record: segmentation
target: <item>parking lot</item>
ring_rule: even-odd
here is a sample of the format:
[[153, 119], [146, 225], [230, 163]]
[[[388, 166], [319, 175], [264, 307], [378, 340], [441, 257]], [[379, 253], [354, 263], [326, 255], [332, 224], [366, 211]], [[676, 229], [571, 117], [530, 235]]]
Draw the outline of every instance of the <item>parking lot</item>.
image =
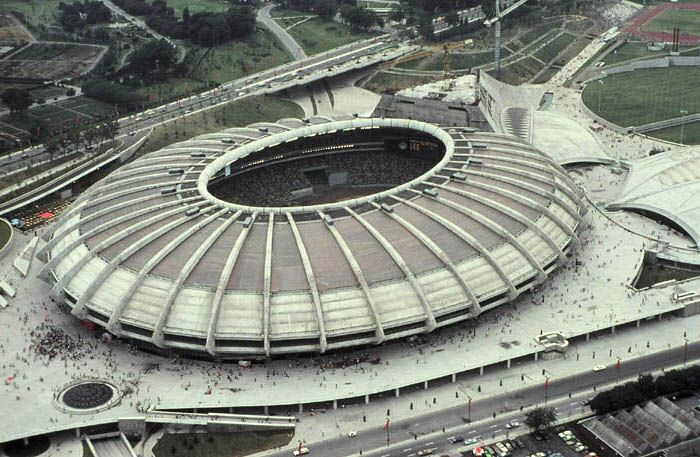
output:
[[478, 442], [474, 443], [467, 442], [463, 443], [462, 449], [457, 455], [464, 457], [579, 457], [612, 457], [605, 454], [599, 449], [591, 449], [588, 443], [583, 440], [576, 425], [556, 427], [550, 431], [540, 435], [528, 434], [512, 439], [502, 440], [492, 444], [480, 446]]

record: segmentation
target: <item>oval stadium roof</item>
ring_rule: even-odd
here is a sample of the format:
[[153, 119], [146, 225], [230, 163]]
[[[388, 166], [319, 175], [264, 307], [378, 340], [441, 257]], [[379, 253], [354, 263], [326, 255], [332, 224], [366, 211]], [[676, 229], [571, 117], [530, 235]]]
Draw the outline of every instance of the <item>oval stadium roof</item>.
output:
[[607, 206], [612, 209], [636, 209], [658, 214], [677, 224], [687, 232], [696, 244], [700, 247], [700, 201], [697, 197], [700, 193], [700, 147], [684, 147], [632, 162], [629, 175], [619, 197], [612, 203]]
[[[431, 330], [472, 317], [506, 302], [541, 282], [564, 261], [570, 249], [577, 245], [583, 207], [579, 190], [553, 159], [515, 138], [457, 127], [445, 128], [406, 119], [314, 118], [305, 122], [288, 119], [204, 135], [152, 152], [117, 170], [85, 192], [61, 218], [45, 248], [48, 260], [42, 272], [52, 277], [76, 316], [94, 321], [116, 335], [160, 348], [206, 352], [216, 357], [266, 356], [285, 353], [316, 352], [381, 342]], [[406, 128], [434, 138], [444, 146], [445, 155], [433, 168], [413, 181], [370, 196], [330, 204], [305, 207], [250, 207], [224, 202], [208, 193], [206, 183], [212, 176], [241, 157], [296, 138], [354, 129]]]

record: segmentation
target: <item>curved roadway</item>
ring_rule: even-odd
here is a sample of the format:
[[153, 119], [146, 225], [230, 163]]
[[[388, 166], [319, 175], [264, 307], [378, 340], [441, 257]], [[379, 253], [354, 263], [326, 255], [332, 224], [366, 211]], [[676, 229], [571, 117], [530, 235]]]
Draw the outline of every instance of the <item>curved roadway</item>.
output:
[[[512, 420], [524, 421], [524, 413], [519, 408], [528, 408], [544, 403], [544, 385], [538, 385], [472, 402], [471, 414], [472, 426], [465, 425], [468, 414], [467, 405], [447, 408], [406, 420], [391, 422], [389, 447], [387, 444], [387, 434], [383, 429], [383, 424], [368, 424], [372, 429], [359, 431], [357, 438], [339, 437], [315, 443], [307, 443], [311, 455], [343, 457], [358, 456], [361, 448], [364, 456], [394, 457], [415, 455], [418, 450], [435, 447], [434, 455], [446, 454], [453, 455], [465, 446], [450, 445], [447, 441], [449, 436], [460, 435], [466, 438], [477, 437], [488, 440], [495, 435], [502, 435], [506, 432], [505, 424]], [[657, 371], [664, 368], [683, 364], [684, 359], [695, 361], [700, 357], [700, 341], [689, 344], [687, 352], [681, 347], [628, 360], [622, 361], [619, 371], [609, 364], [603, 371], [591, 371], [551, 380], [548, 385], [548, 406], [555, 407], [562, 418], [588, 411], [580, 402], [593, 396], [593, 388], [636, 377], [640, 373]], [[266, 453], [266, 457], [288, 457], [292, 453], [289, 449]], [[436, 436], [436, 432], [441, 433], [443, 426], [446, 433]], [[407, 404], [412, 400], [406, 399]]]
[[271, 31], [296, 60], [302, 60], [307, 58], [307, 55], [302, 48], [286, 30], [281, 26], [271, 17], [270, 12], [277, 4], [269, 4], [259, 9], [257, 13], [257, 21], [263, 24], [267, 29]]

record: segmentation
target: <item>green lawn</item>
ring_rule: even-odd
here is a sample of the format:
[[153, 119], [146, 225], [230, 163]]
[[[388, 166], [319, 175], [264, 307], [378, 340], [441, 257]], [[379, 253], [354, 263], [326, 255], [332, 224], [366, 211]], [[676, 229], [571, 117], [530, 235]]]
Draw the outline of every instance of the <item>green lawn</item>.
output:
[[157, 457], [225, 457], [242, 456], [280, 447], [289, 443], [295, 433], [286, 431], [275, 431], [273, 432], [250, 432], [216, 433], [165, 434], [153, 448], [153, 454]]
[[318, 17], [315, 17], [296, 26], [288, 30], [288, 33], [295, 39], [308, 55], [312, 55], [356, 41], [372, 37], [378, 35], [378, 33], [352, 33], [349, 27], [334, 21], [328, 21]]
[[273, 18], [284, 17], [291, 16], [289, 17], [308, 16], [313, 16], [314, 14], [307, 12], [290, 9], [281, 8], [277, 7], [272, 9], [270, 13]]
[[652, 58], [662, 56], [670, 52], [670, 46], [667, 46], [663, 51], [649, 51], [647, 48], [647, 43], [639, 42], [629, 42], [619, 47], [615, 52], [609, 53], [605, 58], [600, 59], [608, 65], [625, 62], [635, 59], [646, 57]]
[[[531, 57], [528, 57], [513, 64], [501, 66], [501, 81], [513, 85], [519, 85], [528, 81], [534, 77], [543, 67], [540, 63]], [[493, 70], [489, 70], [489, 74], [493, 75]]]
[[576, 37], [569, 33], [563, 33], [557, 37], [557, 38], [533, 54], [534, 56], [546, 63], [550, 62], [552, 60], [568, 46], [575, 41]]
[[209, 52], [206, 48], [191, 47], [187, 58], [187, 62], [191, 69], [189, 76], [198, 80], [222, 83], [264, 70], [290, 61], [291, 57], [282, 46], [266, 28], [258, 26], [253, 34], [245, 40], [232, 42], [213, 48]]
[[683, 33], [695, 35], [700, 35], [700, 11], [684, 9], [669, 9], [663, 11], [650, 21], [643, 26], [643, 31], [654, 32], [671, 32], [674, 27], [679, 27]]
[[142, 154], [160, 149], [170, 144], [200, 135], [219, 131], [229, 127], [245, 126], [255, 122], [272, 121], [287, 117], [304, 118], [304, 112], [296, 103], [276, 97], [266, 96], [253, 96], [229, 103], [223, 106], [188, 116], [183, 119], [168, 123], [155, 129], [138, 154]]
[[[700, 122], [686, 123], [683, 128], [683, 144], [690, 145], [696, 145], [700, 144]], [[678, 143], [681, 143], [681, 126], [657, 130], [648, 133], [648, 135], [657, 138]]]
[[530, 43], [543, 36], [555, 29], [560, 27], [561, 23], [559, 22], [554, 22], [552, 23], [546, 24], [529, 31], [522, 35], [519, 40], [523, 43], [526, 44]]
[[230, 6], [230, 2], [227, 0], [167, 0], [168, 6], [174, 8], [177, 17], [181, 19], [182, 11], [185, 7], [188, 7], [191, 14], [199, 12], [225, 12]]
[[137, 92], [143, 95], [153, 102], [160, 103], [164, 103], [180, 97], [193, 94], [207, 89], [207, 84], [203, 82], [188, 78], [171, 78], [163, 82], [138, 88]]
[[3, 249], [9, 240], [12, 232], [12, 229], [8, 222], [3, 219], [0, 219], [0, 252]]
[[611, 75], [602, 80], [603, 84], [592, 82], [587, 86], [582, 95], [584, 103], [592, 110], [611, 122], [624, 126], [636, 126], [671, 118], [679, 117], [681, 108], [687, 110], [689, 114], [700, 112], [700, 71], [695, 67], [672, 67], [668, 68], [638, 70], [626, 73]]

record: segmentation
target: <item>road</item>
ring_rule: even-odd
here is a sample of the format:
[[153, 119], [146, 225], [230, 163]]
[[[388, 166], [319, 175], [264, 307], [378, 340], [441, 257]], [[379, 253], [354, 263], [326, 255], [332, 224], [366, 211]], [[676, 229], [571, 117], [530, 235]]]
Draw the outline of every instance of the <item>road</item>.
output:
[[182, 45], [178, 45], [172, 40], [160, 34], [151, 28], [143, 21], [131, 15], [117, 6], [109, 0], [101, 0], [115, 15], [122, 16], [129, 22], [144, 30], [154, 38], [158, 40], [165, 40], [173, 47], [178, 48], [178, 56], [177, 63], [183, 62], [186, 56], [187, 52], [186, 48]]
[[[524, 421], [524, 415], [520, 409], [544, 403], [544, 384], [513, 391], [473, 402], [471, 409], [472, 426], [464, 425], [468, 416], [467, 405], [443, 409], [407, 420], [392, 422], [389, 436], [390, 444], [387, 448], [387, 435], [380, 423], [371, 429], [359, 431], [356, 438], [346, 437], [348, 430], [343, 430], [343, 436], [305, 445], [310, 449], [310, 456], [357, 456], [361, 448], [364, 456], [393, 457], [403, 456], [407, 457], [421, 449], [437, 447], [435, 454], [452, 452], [454, 456], [460, 447], [447, 443], [447, 438], [454, 435], [487, 439], [496, 434], [505, 434], [505, 424], [512, 420]], [[633, 378], [642, 373], [660, 370], [661, 368], [683, 364], [684, 359], [696, 362], [700, 357], [700, 341], [689, 344], [687, 354], [682, 347], [633, 359], [622, 361], [619, 370], [610, 365], [601, 371], [578, 374], [548, 381], [548, 406], [556, 407], [560, 417], [582, 412], [581, 400], [593, 397], [593, 387], [614, 383], [619, 379]], [[266, 454], [270, 457], [290, 457], [290, 449]], [[433, 433], [441, 433], [443, 427], [447, 430], [437, 439]], [[411, 400], [406, 398], [407, 407]]]
[[257, 13], [257, 21], [261, 23], [271, 31], [296, 60], [302, 60], [308, 57], [301, 46], [297, 43], [291, 35], [271, 17], [270, 12], [277, 4], [269, 4], [259, 9]]
[[[249, 96], [275, 93], [297, 85], [303, 85], [328, 77], [337, 75], [353, 69], [375, 64], [398, 56], [410, 51], [411, 47], [399, 44], [398, 39], [389, 35], [356, 42], [295, 62], [288, 63], [259, 73], [226, 83], [214, 89], [188, 97], [136, 114], [118, 120], [120, 134], [115, 138], [129, 143], [131, 135], [138, 137], [155, 127]], [[0, 172], [7, 172], [26, 166], [27, 162], [37, 163], [49, 158], [42, 145], [0, 157]]]

